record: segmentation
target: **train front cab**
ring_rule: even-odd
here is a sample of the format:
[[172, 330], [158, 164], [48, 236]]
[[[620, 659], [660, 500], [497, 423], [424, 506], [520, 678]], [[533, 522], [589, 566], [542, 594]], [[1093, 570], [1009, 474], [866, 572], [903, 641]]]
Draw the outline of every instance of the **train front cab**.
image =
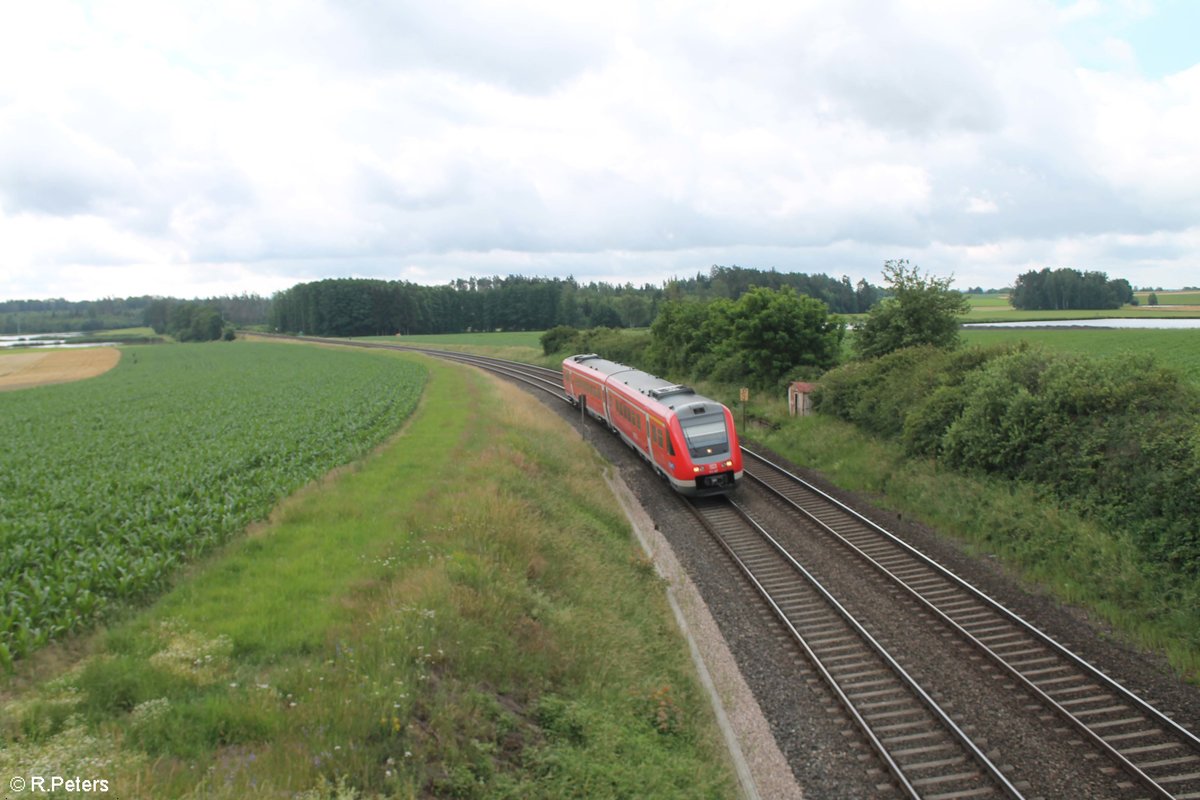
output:
[[676, 407], [670, 425], [672, 445], [680, 456], [674, 463], [669, 477], [674, 488], [681, 493], [690, 496], [703, 496], [727, 493], [736, 488], [743, 475], [742, 458], [732, 415], [724, 405], [699, 397], [696, 402]]

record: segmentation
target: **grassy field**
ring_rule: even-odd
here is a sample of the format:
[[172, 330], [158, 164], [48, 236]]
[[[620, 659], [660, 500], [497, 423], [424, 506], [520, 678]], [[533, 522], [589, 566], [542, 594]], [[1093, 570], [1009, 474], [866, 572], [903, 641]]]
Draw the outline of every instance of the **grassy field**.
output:
[[1147, 306], [1148, 293], [1136, 293], [1140, 306], [1124, 306], [1118, 309], [1050, 311], [1018, 311], [1009, 304], [1007, 295], [973, 294], [967, 295], [970, 311], [962, 320], [967, 323], [1116, 318], [1200, 318], [1200, 292], [1159, 293], [1160, 307]]
[[966, 295], [970, 306], [972, 310], [1011, 309], [1008, 294], [970, 294]]
[[[736, 792], [724, 752], [659, 580], [597, 474], [606, 467], [565, 425], [521, 391], [460, 367], [430, 363], [426, 394], [407, 428], [374, 454], [286, 500], [265, 525], [208, 557], [155, 604], [72, 649], [50, 647], [19, 663], [0, 708], [0, 774], [100, 777], [122, 798], [284, 796], [298, 798], [453, 797], [457, 798], [732, 797]], [[268, 344], [277, 351], [318, 349]], [[418, 357], [371, 355], [387, 362]]]
[[[1155, 292], [1160, 305], [1177, 305], [1200, 306], [1200, 291], [1188, 290], [1186, 291], [1167, 291]], [[1135, 297], [1142, 306], [1146, 306], [1149, 302], [1150, 291], [1135, 292]]]
[[0, 665], [62, 634], [90, 625], [115, 602], [139, 598], [160, 589], [178, 566], [266, 515], [276, 501], [311, 479], [368, 451], [402, 423], [416, 404], [424, 377], [418, 366], [378, 352], [334, 353], [319, 349], [242, 342], [129, 348], [112, 371], [85, 381], [0, 393], [0, 543]]
[[419, 335], [415, 336], [393, 336], [361, 337], [365, 340], [467, 352], [494, 357], [539, 364], [555, 364], [557, 360], [545, 358], [539, 338], [543, 332], [505, 332]]
[[1200, 329], [1176, 330], [1141, 329], [1044, 329], [998, 328], [989, 330], [971, 329], [961, 331], [963, 339], [968, 345], [982, 346], [1023, 341], [1049, 349], [1058, 349], [1101, 356], [1120, 356], [1124, 354], [1153, 354], [1160, 364], [1178, 371], [1194, 383], [1200, 383]]

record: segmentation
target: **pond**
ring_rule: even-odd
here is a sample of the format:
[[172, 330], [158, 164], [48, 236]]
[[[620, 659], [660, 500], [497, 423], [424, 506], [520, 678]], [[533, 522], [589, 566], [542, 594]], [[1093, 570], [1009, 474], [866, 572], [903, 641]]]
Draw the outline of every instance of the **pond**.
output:
[[82, 333], [54, 333], [50, 334], [8, 335], [0, 335], [0, 350], [20, 348], [62, 348], [108, 346], [115, 345], [115, 342], [100, 342], [90, 341], [81, 343], [71, 342], [70, 338], [82, 336]]
[[1200, 329], [1200, 319], [1166, 318], [1157, 319], [1145, 318], [1103, 318], [1101, 319], [1049, 320], [963, 324], [962, 328], [981, 329], [1004, 328], [1114, 328], [1137, 329]]

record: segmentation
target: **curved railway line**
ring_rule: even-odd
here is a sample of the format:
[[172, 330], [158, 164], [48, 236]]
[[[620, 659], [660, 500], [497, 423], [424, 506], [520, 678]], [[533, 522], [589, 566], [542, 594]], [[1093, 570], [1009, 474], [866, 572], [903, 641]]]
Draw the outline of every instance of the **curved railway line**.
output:
[[[912, 626], [940, 626], [1073, 730], [1080, 746], [1090, 750], [1093, 769], [1104, 774], [1110, 797], [1200, 799], [1200, 738], [968, 582], [886, 530], [777, 464], [743, 447], [748, 481], [739, 493], [756, 492], [808, 531], [816, 531], [861, 575], [872, 573], [924, 613], [909, 620]], [[787, 536], [767, 525], [788, 527], [773, 514], [771, 524], [757, 520], [737, 501], [726, 498], [687, 502], [679, 499], [721, 547], [819, 675], [891, 776], [891, 785], [900, 796], [931, 798], [1016, 797], [1039, 780], [1020, 766], [999, 768], [984, 746], [986, 722], [961, 723], [964, 712], [948, 713], [837, 596], [842, 590], [836, 585], [824, 585], [786, 544]], [[371, 342], [311, 339], [320, 342], [418, 351], [488, 369], [566, 401], [558, 370], [455, 352]]]
[[760, 456], [746, 451], [748, 475], [782, 502], [801, 513], [865, 563], [904, 590], [943, 623], [1040, 700], [1157, 797], [1200, 798], [1200, 739], [1081, 658], [958, 576], [887, 531], [806, 482]]
[[733, 500], [693, 502], [692, 508], [703, 525], [724, 548], [796, 642], [908, 797], [1018, 797], [1022, 796], [979, 747], [838, 600], [773, 537]]

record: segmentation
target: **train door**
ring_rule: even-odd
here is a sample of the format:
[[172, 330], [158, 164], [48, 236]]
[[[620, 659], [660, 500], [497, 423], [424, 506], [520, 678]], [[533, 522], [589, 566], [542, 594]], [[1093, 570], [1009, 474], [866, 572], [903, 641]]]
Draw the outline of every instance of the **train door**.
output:
[[668, 470], [667, 431], [665, 423], [656, 417], [648, 416], [650, 450], [654, 463], [660, 467], [664, 472]]

